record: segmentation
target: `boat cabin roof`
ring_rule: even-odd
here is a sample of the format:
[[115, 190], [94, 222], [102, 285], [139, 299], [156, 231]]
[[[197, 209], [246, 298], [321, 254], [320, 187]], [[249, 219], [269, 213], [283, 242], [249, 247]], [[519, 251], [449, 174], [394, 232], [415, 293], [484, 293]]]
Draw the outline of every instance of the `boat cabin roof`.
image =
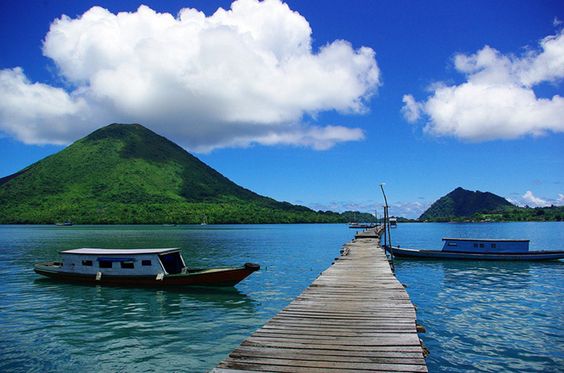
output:
[[178, 248], [171, 248], [149, 249], [114, 249], [92, 248], [80, 248], [78, 249], [67, 250], [59, 252], [62, 254], [69, 254], [92, 255], [123, 255], [156, 254], [172, 253], [181, 250]]
[[519, 239], [493, 239], [473, 238], [444, 238], [441, 240], [446, 241], [464, 241], [485, 242], [528, 242], [531, 240]]

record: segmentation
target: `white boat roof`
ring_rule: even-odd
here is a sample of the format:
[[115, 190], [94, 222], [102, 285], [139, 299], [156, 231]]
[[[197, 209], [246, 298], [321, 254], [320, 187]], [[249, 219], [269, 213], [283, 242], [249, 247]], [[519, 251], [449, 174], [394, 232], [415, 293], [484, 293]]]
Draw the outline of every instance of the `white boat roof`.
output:
[[497, 239], [477, 238], [444, 238], [441, 240], [446, 241], [472, 241], [493, 242], [530, 242], [530, 240], [522, 239]]
[[92, 248], [80, 248], [78, 249], [67, 250], [59, 252], [62, 254], [71, 254], [94, 255], [128, 255], [151, 254], [161, 254], [181, 250], [178, 248], [169, 248], [147, 249], [114, 249]]

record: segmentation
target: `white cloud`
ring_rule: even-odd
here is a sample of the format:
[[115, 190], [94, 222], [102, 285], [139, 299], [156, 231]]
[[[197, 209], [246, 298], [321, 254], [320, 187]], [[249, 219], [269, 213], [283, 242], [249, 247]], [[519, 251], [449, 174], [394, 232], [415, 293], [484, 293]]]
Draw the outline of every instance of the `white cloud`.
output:
[[391, 204], [390, 209], [390, 215], [402, 217], [413, 218], [418, 218], [426, 209], [430, 207], [431, 203], [424, 203], [417, 201], [411, 202], [400, 202]]
[[315, 210], [342, 212], [349, 211], [358, 211], [360, 212], [374, 214], [376, 209], [380, 209], [380, 215], [382, 211], [380, 207], [381, 203], [371, 200], [362, 201], [362, 202], [352, 201], [332, 201], [325, 203], [314, 203], [308, 204], [308, 208], [309, 207]]
[[539, 84], [547, 82], [557, 84], [564, 78], [564, 30], [558, 34], [544, 38], [540, 43], [540, 51], [529, 51], [523, 57], [507, 56], [488, 46], [471, 55], [459, 54], [454, 57], [454, 65], [457, 71], [465, 75], [466, 81], [458, 85], [447, 85], [441, 82], [434, 84], [431, 88], [432, 94], [424, 101], [416, 102], [411, 95], [404, 96], [404, 106], [402, 110], [406, 119], [412, 123], [423, 116], [428, 120], [423, 130], [437, 136], [451, 136], [472, 141], [480, 141], [500, 139], [512, 139], [528, 135], [538, 136], [551, 132], [564, 132], [564, 98], [558, 95], [548, 98], [539, 98], [532, 89]]
[[531, 191], [527, 191], [523, 194], [522, 198], [527, 205], [534, 207], [542, 207], [550, 205], [547, 201], [534, 195]]
[[67, 136], [77, 136], [76, 126], [85, 125], [84, 119], [91, 114], [89, 106], [83, 98], [70, 95], [62, 89], [39, 83], [32, 83], [28, 81], [21, 68], [0, 70], [0, 129], [26, 143], [49, 143], [62, 144], [66, 142]]
[[364, 133], [360, 129], [329, 125], [325, 127], [310, 127], [306, 129], [296, 129], [295, 131], [281, 132], [275, 132], [256, 138], [252, 141], [265, 145], [273, 145], [277, 144], [306, 146], [311, 147], [317, 150], [325, 150], [331, 148], [337, 143], [343, 141], [358, 141], [364, 139]]
[[416, 101], [412, 95], [404, 95], [402, 99], [404, 105], [402, 108], [402, 113], [407, 121], [411, 123], [415, 123], [419, 119], [421, 115], [421, 105], [418, 103]]
[[226, 146], [246, 146], [254, 143], [310, 146], [316, 149], [326, 149], [341, 141], [355, 141], [363, 138], [362, 130], [337, 126], [313, 126], [304, 122], [304, 115], [314, 115], [319, 112], [333, 110], [343, 113], [362, 113], [367, 110], [366, 102], [380, 85], [380, 72], [372, 48], [362, 47], [355, 50], [347, 41], [339, 40], [325, 45], [316, 51], [312, 50], [311, 29], [306, 19], [279, 0], [240, 0], [233, 3], [230, 10], [219, 9], [210, 17], [194, 9], [182, 9], [176, 17], [167, 13], [158, 13], [143, 5], [136, 12], [114, 14], [100, 7], [94, 7], [75, 19], [63, 16], [53, 22], [44, 40], [43, 54], [54, 61], [63, 79], [73, 91], [28, 81], [19, 68], [2, 70], [12, 90], [0, 90], [0, 102], [10, 99], [10, 106], [0, 105], [0, 130], [28, 143], [66, 143], [104, 124], [112, 122], [136, 122], [144, 124], [193, 150], [204, 151]]
[[[327, 203], [319, 203], [309, 204], [308, 206], [313, 209], [326, 211], [327, 210], [339, 212], [350, 211], [356, 211], [365, 212], [373, 214], [377, 211], [379, 217], [381, 218], [383, 214], [383, 201], [368, 200], [363, 202], [341, 201], [334, 201]], [[431, 204], [418, 201], [413, 202], [398, 202], [390, 204], [390, 215], [394, 216], [410, 218], [414, 219], [419, 217]]]

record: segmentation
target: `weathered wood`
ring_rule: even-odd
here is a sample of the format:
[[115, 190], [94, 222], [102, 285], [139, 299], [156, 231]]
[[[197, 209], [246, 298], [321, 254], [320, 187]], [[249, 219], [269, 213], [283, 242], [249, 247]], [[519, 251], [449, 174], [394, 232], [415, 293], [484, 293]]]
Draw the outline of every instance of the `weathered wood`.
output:
[[354, 240], [344, 245], [341, 254], [329, 268], [322, 272], [302, 294], [248, 338], [212, 371], [218, 373], [231, 373], [247, 371], [278, 372], [348, 372], [371, 371], [408, 372], [428, 372], [417, 333], [415, 309], [404, 288], [394, 276], [384, 252], [379, 246], [378, 230], [357, 233]]
[[395, 372], [427, 372], [426, 367], [418, 365], [413, 366], [396, 364], [397, 365], [389, 365], [371, 366], [363, 368], [357, 367], [352, 369], [336, 366], [332, 367], [328, 366], [319, 367], [311, 366], [307, 366], [299, 361], [295, 361], [294, 365], [273, 365], [257, 362], [247, 363], [244, 361], [230, 361], [227, 359], [224, 363], [220, 363], [220, 367], [227, 366], [232, 366], [237, 369], [241, 369], [245, 371], [281, 372], [304, 373], [314, 373], [337, 372], [355, 373], [361, 371], [376, 372], [374, 371]]
[[281, 348], [306, 349], [325, 350], [348, 351], [357, 351], [355, 352], [363, 351], [368, 352], [385, 351], [389, 351], [418, 353], [422, 353], [421, 346], [399, 346], [395, 345], [391, 346], [353, 346], [342, 344], [344, 345], [329, 345], [310, 343], [303, 343], [280, 340], [251, 340], [248, 339], [243, 342], [243, 345], [248, 346], [260, 347]]
[[367, 363], [391, 364], [425, 365], [425, 359], [421, 358], [385, 357], [376, 357], [354, 356], [353, 360], [350, 356], [328, 355], [321, 355], [307, 354], [296, 352], [281, 352], [275, 349], [262, 350], [240, 351], [240, 350], [229, 355], [232, 359], [245, 359], [261, 357], [262, 358], [280, 359], [291, 360], [314, 361], [346, 362]]
[[230, 363], [235, 364], [240, 364], [244, 366], [250, 367], [254, 365], [269, 366], [285, 367], [292, 368], [292, 367], [309, 368], [340, 369], [362, 370], [375, 371], [395, 371], [406, 372], [404, 371], [419, 372], [426, 371], [425, 365], [396, 364], [392, 364], [369, 362], [360, 362], [322, 361], [316, 361], [295, 359], [286, 359], [259, 357], [246, 357], [238, 359], [234, 358], [229, 358], [224, 361], [224, 366], [229, 367]]
[[268, 347], [254, 346], [247, 344], [243, 344], [233, 351], [232, 354], [241, 354], [250, 353], [274, 355], [290, 355], [288, 356], [299, 355], [312, 356], [312, 358], [324, 358], [330, 360], [333, 358], [351, 359], [364, 358], [370, 359], [391, 358], [405, 359], [406, 361], [412, 359], [421, 359], [422, 357], [419, 352], [404, 351], [388, 351], [384, 350], [370, 351], [345, 350], [325, 349], [316, 349], [310, 348], [306, 349], [290, 348], [272, 348]]
[[269, 341], [274, 343], [283, 342], [291, 342], [304, 344], [313, 343], [320, 345], [335, 345], [339, 346], [343, 345], [350, 346], [361, 346], [365, 347], [370, 346], [419, 346], [420, 344], [417, 334], [406, 334], [406, 333], [388, 336], [383, 336], [376, 338], [362, 338], [358, 337], [354, 338], [350, 338], [322, 337], [316, 338], [309, 336], [308, 338], [297, 335], [293, 337], [289, 336], [281, 338], [274, 336], [264, 336], [256, 333], [247, 339], [250, 342], [264, 342]]

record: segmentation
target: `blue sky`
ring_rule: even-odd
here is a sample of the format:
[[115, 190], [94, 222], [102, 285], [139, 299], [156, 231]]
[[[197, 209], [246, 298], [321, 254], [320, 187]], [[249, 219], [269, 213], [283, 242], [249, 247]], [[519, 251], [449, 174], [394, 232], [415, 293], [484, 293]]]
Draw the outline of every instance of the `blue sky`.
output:
[[[563, 34], [564, 6], [558, 1], [304, 1], [268, 2], [269, 8], [249, 0], [239, 4], [239, 10], [210, 18], [219, 7], [230, 10], [231, 1], [99, 1], [34, 1], [0, 2], [0, 45], [0, 146], [0, 178], [58, 151], [95, 128], [114, 122], [139, 122], [185, 147], [232, 180], [263, 195], [319, 209], [381, 211], [380, 183], [385, 181], [393, 213], [415, 218], [433, 201], [457, 187], [492, 192], [524, 205], [564, 204], [564, 38]], [[195, 8], [206, 15], [190, 17], [199, 33], [169, 31], [162, 39], [160, 25], [176, 25], [181, 8]], [[115, 37], [116, 33], [147, 29], [147, 25], [135, 23], [138, 17], [156, 28], [148, 37], [161, 41], [126, 53], [134, 36]], [[105, 28], [118, 12], [132, 12], [131, 23], [104, 40]], [[77, 54], [76, 43], [88, 36], [93, 43]], [[71, 17], [50, 30], [51, 23], [63, 14]], [[164, 20], [151, 10], [177, 17]], [[108, 11], [88, 11], [96, 4]], [[122, 60], [103, 50], [110, 47]], [[144, 3], [150, 10], [137, 10]], [[127, 74], [127, 85], [119, 80]]]

